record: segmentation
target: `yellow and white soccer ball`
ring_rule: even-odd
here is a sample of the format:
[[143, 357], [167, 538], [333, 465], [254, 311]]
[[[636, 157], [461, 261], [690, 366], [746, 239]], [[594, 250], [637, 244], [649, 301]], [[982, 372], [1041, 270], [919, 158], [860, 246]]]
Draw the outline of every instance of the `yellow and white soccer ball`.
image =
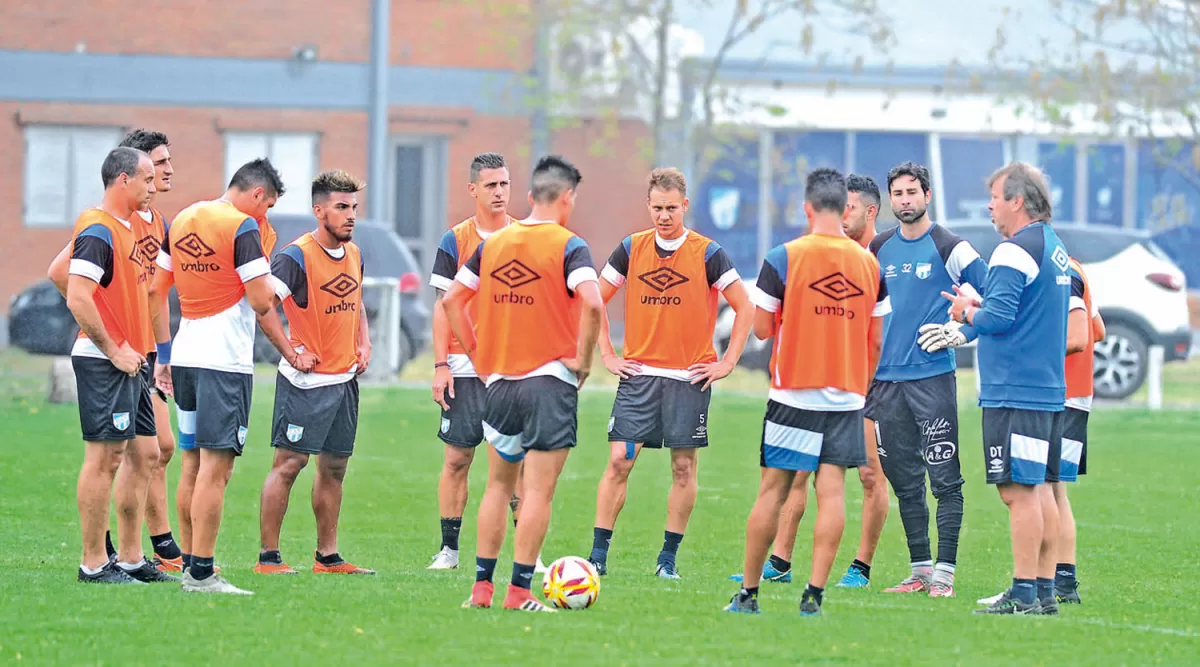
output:
[[585, 609], [596, 603], [600, 588], [600, 578], [596, 570], [586, 559], [569, 555], [551, 563], [544, 577], [543, 592], [545, 600], [553, 606], [562, 609]]

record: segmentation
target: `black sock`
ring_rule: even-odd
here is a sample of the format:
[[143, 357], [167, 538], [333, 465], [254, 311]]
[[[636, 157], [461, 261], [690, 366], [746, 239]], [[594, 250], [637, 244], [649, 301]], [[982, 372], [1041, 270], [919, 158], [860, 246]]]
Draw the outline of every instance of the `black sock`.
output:
[[181, 557], [183, 564], [182, 571], [188, 571], [191, 565], [192, 561], [192, 554], [182, 553]]
[[759, 590], [758, 586], [750, 588], [742, 588], [739, 594], [739, 598], [744, 601], [745, 600], [756, 598], [758, 597]]
[[181, 551], [178, 545], [174, 539], [172, 534], [169, 530], [168, 532], [160, 535], [152, 535], [151, 538], [154, 554], [165, 559], [175, 559], [180, 557]]
[[1054, 600], [1054, 579], [1050, 578], [1044, 578], [1038, 577], [1036, 581], [1037, 596], [1039, 600], [1045, 601], [1046, 600]]
[[283, 563], [281, 556], [281, 552], [277, 549], [272, 551], [264, 551], [260, 553], [259, 562], [265, 564], [282, 565]]
[[532, 564], [526, 565], [514, 561], [511, 581], [512, 585], [528, 590], [531, 589], [532, 579], [536, 566]]
[[590, 557], [592, 562], [606, 563], [608, 553], [613, 535], [613, 530], [596, 527], [593, 528], [593, 545]]
[[819, 588], [810, 583], [806, 587], [805, 594], [811, 595], [818, 605], [823, 604], [823, 596], [824, 588]]
[[189, 571], [192, 578], [198, 580], [203, 580], [211, 577], [214, 573], [214, 557], [205, 558], [193, 556], [191, 560], [191, 564]]
[[113, 544], [111, 536], [111, 531], [106, 531], [105, 536], [105, 548], [107, 556], [110, 560], [118, 554]]
[[459, 548], [459, 536], [462, 524], [462, 517], [455, 517], [453, 518], [441, 518], [441, 524], [442, 546], [450, 549], [457, 552]]
[[1063, 563], [1056, 564], [1055, 587], [1062, 590], [1067, 591], [1073, 590], [1077, 586], [1076, 573], [1076, 565]]
[[1036, 580], [1014, 578], [1011, 592], [1011, 596], [1015, 599], [1025, 604], [1032, 604], [1038, 601]]
[[518, 523], [518, 520], [515, 516], [513, 519], [513, 523], [514, 529], [517, 527]]
[[855, 559], [852, 563], [851, 567], [857, 569], [862, 573], [865, 578], [870, 579], [870, 574], [871, 566], [861, 561], [862, 560]]
[[483, 558], [477, 556], [476, 582], [485, 581], [491, 582], [493, 578], [495, 569], [497, 562], [497, 558]]
[[662, 550], [659, 555], [658, 562], [661, 565], [667, 565], [674, 566], [678, 549], [684, 536], [682, 533], [677, 533], [669, 531], [664, 531], [664, 542]]
[[778, 572], [783, 573], [789, 572], [791, 568], [791, 564], [790, 561], [785, 560], [775, 555], [770, 555], [769, 562], [774, 569]]
[[340, 564], [344, 562], [342, 558], [338, 552], [325, 556], [318, 551], [314, 553], [316, 561], [322, 565], [329, 566]]

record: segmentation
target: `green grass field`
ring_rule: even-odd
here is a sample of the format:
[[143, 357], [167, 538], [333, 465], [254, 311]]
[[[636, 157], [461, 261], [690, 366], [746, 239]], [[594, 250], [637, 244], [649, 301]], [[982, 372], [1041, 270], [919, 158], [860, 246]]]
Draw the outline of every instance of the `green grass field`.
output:
[[[700, 459], [700, 495], [679, 559], [683, 582], [662, 582], [651, 575], [661, 540], [669, 473], [665, 455], [649, 451], [635, 470], [598, 604], [587, 611], [542, 615], [459, 609], [473, 579], [474, 517], [484, 478], [482, 466], [474, 470], [462, 552], [467, 568], [431, 574], [424, 569], [439, 542], [435, 490], [441, 459], [436, 410], [425, 390], [364, 388], [358, 446], [347, 481], [340, 542], [344, 555], [381, 573], [376, 577], [259, 577], [250, 572], [258, 549], [258, 495], [271, 458], [267, 440], [273, 388], [258, 385], [248, 447], [231, 480], [217, 559], [229, 579], [258, 593], [248, 598], [185, 596], [174, 586], [126, 588], [77, 585], [79, 539], [74, 492], [81, 455], [76, 408], [46, 404], [42, 390], [10, 383], [0, 398], [6, 443], [0, 452], [0, 663], [5, 664], [400, 664], [727, 664], [737, 662], [872, 664], [1195, 664], [1200, 658], [1200, 570], [1195, 471], [1200, 465], [1200, 414], [1193, 412], [1100, 411], [1093, 416], [1090, 475], [1072, 491], [1079, 524], [1080, 576], [1085, 603], [1054, 618], [992, 618], [972, 616], [976, 598], [998, 592], [1011, 577], [1006, 509], [983, 481], [977, 409], [961, 411], [966, 505], [955, 600], [886, 596], [879, 591], [906, 574], [907, 554], [895, 504], [874, 565], [872, 588], [862, 591], [828, 590], [823, 618], [807, 619], [796, 614], [802, 584], [763, 586], [761, 617], [733, 616], [720, 611], [737, 586], [725, 578], [741, 566], [745, 520], [756, 492], [762, 399], [722, 392], [714, 397], [710, 429], [713, 445]], [[605, 428], [612, 394], [593, 390], [580, 399], [580, 444], [566, 466], [544, 552], [547, 561], [562, 555], [588, 555], [597, 483], [606, 460]], [[281, 545], [287, 561], [308, 570], [316, 537], [308, 499], [312, 473], [306, 470], [295, 490]], [[854, 557], [861, 492], [849, 483], [847, 531], [833, 578]], [[811, 515], [802, 526], [795, 567], [806, 573], [811, 539]], [[511, 537], [496, 572], [500, 590], [509, 577]], [[172, 463], [172, 490], [179, 465]]]

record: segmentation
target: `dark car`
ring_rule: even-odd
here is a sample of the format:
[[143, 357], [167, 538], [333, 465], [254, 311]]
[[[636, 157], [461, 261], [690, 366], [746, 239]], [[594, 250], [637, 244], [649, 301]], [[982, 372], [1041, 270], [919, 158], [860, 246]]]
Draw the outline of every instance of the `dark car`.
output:
[[[367, 277], [397, 280], [400, 292], [400, 367], [424, 350], [429, 338], [431, 312], [420, 299], [421, 279], [419, 269], [413, 256], [388, 226], [368, 221], [357, 221], [353, 238], [362, 251]], [[9, 309], [9, 344], [35, 354], [68, 355], [78, 334], [78, 327], [63, 298], [49, 280], [43, 279], [26, 288], [13, 299]], [[275, 251], [315, 228], [316, 221], [310, 216], [281, 214], [270, 218], [279, 238]], [[261, 332], [257, 330], [254, 354], [256, 363], [278, 363], [279, 354]], [[380, 289], [365, 289], [363, 296], [370, 322], [376, 326], [383, 295]], [[180, 314], [176, 292], [172, 289], [169, 300], [172, 333], [177, 330]]]

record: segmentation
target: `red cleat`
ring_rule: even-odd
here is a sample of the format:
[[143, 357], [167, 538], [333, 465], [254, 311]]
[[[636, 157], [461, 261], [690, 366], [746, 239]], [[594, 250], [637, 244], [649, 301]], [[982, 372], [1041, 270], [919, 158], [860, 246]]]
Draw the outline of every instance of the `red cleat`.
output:
[[492, 582], [488, 581], [477, 581], [473, 586], [471, 596], [462, 605], [463, 608], [491, 608], [494, 594], [494, 586]]
[[502, 607], [507, 610], [516, 610], [528, 612], [544, 612], [555, 613], [556, 610], [544, 604], [535, 598], [529, 589], [523, 588], [510, 584], [505, 598]]

